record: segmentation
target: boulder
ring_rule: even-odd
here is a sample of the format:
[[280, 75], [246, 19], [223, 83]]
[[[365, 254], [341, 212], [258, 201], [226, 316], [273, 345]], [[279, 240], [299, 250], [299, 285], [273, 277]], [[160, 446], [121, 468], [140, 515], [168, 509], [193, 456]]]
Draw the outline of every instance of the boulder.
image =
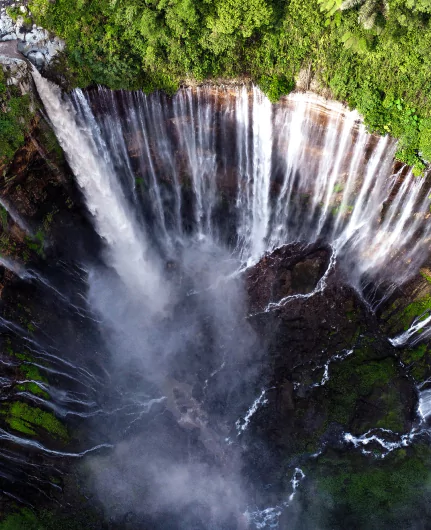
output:
[[16, 41], [16, 50], [26, 57], [39, 69], [45, 68], [59, 52], [64, 50], [65, 42], [58, 38], [50, 35], [48, 31], [34, 24], [30, 30], [26, 24], [25, 25], [23, 16], [18, 16], [16, 23], [6, 12], [4, 8], [0, 12], [0, 41], [4, 42], [9, 41]]

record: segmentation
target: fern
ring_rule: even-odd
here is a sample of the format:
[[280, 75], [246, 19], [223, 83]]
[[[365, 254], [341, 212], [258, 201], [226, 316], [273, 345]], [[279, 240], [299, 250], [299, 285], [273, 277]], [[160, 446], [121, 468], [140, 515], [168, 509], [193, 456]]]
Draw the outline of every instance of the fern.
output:
[[358, 17], [358, 23], [362, 25], [366, 29], [372, 29], [374, 26], [379, 12], [385, 14], [388, 9], [388, 0], [345, 0], [341, 3], [340, 10], [347, 10], [355, 7], [360, 5]]

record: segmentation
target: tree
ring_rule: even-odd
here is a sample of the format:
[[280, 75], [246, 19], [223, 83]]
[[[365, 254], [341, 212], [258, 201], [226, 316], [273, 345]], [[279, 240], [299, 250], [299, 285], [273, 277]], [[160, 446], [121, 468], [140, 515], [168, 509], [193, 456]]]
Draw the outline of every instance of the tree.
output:
[[249, 38], [257, 30], [269, 24], [272, 13], [272, 7], [264, 0], [219, 0], [215, 5], [215, 11], [210, 14], [206, 20], [206, 26], [210, 30], [209, 41], [210, 45], [217, 54], [225, 49], [233, 46], [238, 36], [244, 38]]
[[358, 16], [358, 22], [366, 29], [372, 29], [375, 24], [377, 17], [379, 13], [386, 15], [389, 7], [389, 3], [388, 0], [344, 0], [340, 8], [342, 10], [346, 10], [361, 5]]

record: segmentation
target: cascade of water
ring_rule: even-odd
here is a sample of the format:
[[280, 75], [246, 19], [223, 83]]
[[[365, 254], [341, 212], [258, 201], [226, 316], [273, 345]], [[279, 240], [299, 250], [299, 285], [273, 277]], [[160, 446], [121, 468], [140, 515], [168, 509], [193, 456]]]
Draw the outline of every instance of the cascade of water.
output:
[[[96, 99], [75, 90], [73, 97], [76, 114], [59, 102], [58, 95], [52, 87], [35, 74], [37, 82], [58, 133], [86, 195], [90, 210], [94, 213], [98, 230], [110, 245], [111, 261], [118, 273], [160, 300], [161, 276], [149, 255], [142, 215], [152, 219], [151, 232], [164, 250], [171, 248], [173, 242], [183, 239], [186, 231], [218, 240], [233, 246], [243, 263], [254, 263], [266, 252], [289, 242], [323, 240], [332, 245], [340, 262], [346, 261], [353, 282], [358, 285], [365, 274], [368, 281], [388, 282], [388, 265], [398, 266], [396, 282], [403, 283], [428, 251], [431, 226], [424, 222], [429, 205], [425, 179], [417, 178], [404, 168], [392, 174], [395, 142], [388, 137], [377, 138], [367, 133], [357, 113], [311, 94], [293, 94], [274, 107], [256, 87], [213, 88], [203, 87], [182, 89], [170, 100], [161, 94], [114, 93], [99, 87]], [[127, 196], [134, 205], [143, 204], [130, 215]], [[232, 213], [228, 224], [220, 216], [222, 211]], [[227, 224], [230, 232], [225, 234], [222, 227]]]
[[[323, 188], [325, 189], [323, 203], [317, 228], [317, 237], [321, 234], [324, 224], [327, 219], [329, 206], [332, 199], [337, 181], [339, 177], [341, 164], [344, 158], [348, 141], [356, 118], [355, 113], [349, 113], [347, 117], [344, 120], [341, 131], [341, 136], [338, 140], [336, 150], [332, 147], [332, 151], [336, 152], [335, 158], [330, 172], [325, 172], [324, 175], [325, 179]], [[331, 160], [330, 156], [324, 158]], [[335, 140], [331, 137], [331, 143]], [[332, 129], [335, 130], [336, 126]], [[337, 124], [340, 118], [337, 120]]]
[[249, 230], [251, 213], [251, 189], [252, 175], [250, 155], [249, 136], [250, 117], [249, 98], [247, 87], [244, 86], [236, 99], [235, 116], [236, 114], [236, 130], [237, 166], [238, 170], [237, 181], [237, 190], [236, 207], [239, 213], [238, 234], [238, 246], [240, 250], [241, 257], [246, 261], [248, 257], [247, 252], [248, 252], [247, 243], [250, 237]]
[[[413, 427], [410, 431], [404, 434], [400, 434], [384, 428], [374, 428], [359, 436], [355, 436], [350, 433], [344, 433], [343, 438], [346, 443], [351, 444], [356, 448], [361, 446], [361, 451], [364, 455], [368, 455], [383, 459], [391, 452], [402, 447], [407, 447], [412, 444], [416, 438], [422, 438], [429, 442], [431, 431], [425, 428]], [[370, 445], [370, 449], [364, 449]]]
[[255, 87], [253, 89], [253, 158], [252, 169], [253, 173], [252, 182], [252, 227], [250, 237], [250, 257], [252, 261], [257, 261], [266, 249], [266, 238], [269, 231], [270, 209], [271, 160], [272, 152], [272, 107], [268, 99]]
[[289, 295], [283, 298], [277, 302], [270, 302], [267, 306], [264, 311], [267, 312], [277, 308], [279, 308], [286, 304], [288, 301], [298, 299], [307, 299], [316, 295], [323, 293], [327, 284], [326, 281], [333, 270], [336, 262], [336, 253], [333, 248], [331, 255], [329, 263], [327, 268], [325, 272], [318, 282], [316, 286], [312, 292], [305, 294], [301, 294]]
[[[308, 214], [308, 225], [307, 229], [312, 229], [314, 233], [312, 238], [315, 239], [318, 232], [318, 227], [314, 229], [315, 218], [319, 216], [319, 211], [322, 210], [322, 216], [324, 212], [322, 208], [325, 195], [329, 195], [331, 199], [333, 191], [329, 187], [329, 182], [333, 180], [329, 178], [335, 159], [337, 156], [339, 133], [339, 127], [341, 120], [340, 114], [335, 113], [330, 115], [328, 122], [325, 128], [323, 151], [319, 160], [319, 164], [315, 175], [311, 185], [311, 207]], [[338, 178], [334, 170], [333, 173], [333, 178]], [[302, 168], [298, 168], [300, 172]]]
[[59, 89], [45, 79], [35, 70], [33, 74], [38, 91], [61, 144], [77, 179], [84, 192], [89, 210], [94, 216], [97, 230], [108, 244], [111, 263], [126, 285], [130, 286], [131, 291], [147, 298], [147, 305], [156, 311], [162, 310], [166, 302], [165, 287], [158, 267], [154, 265], [153, 260], [149, 255], [149, 251], [145, 236], [137, 226], [128, 210], [127, 202], [117, 181], [113, 162], [100, 130], [91, 112], [89, 105], [80, 90], [75, 91], [75, 98], [81, 112], [81, 121], [70, 105], [61, 99]]
[[9, 204], [10, 203], [3, 198], [0, 198], [0, 203], [1, 207], [5, 209], [11, 217], [16, 224], [25, 232], [29, 234], [33, 234], [33, 232], [29, 226], [23, 218], [18, 213], [13, 206]]
[[404, 346], [409, 342], [411, 346], [422, 340], [429, 337], [431, 331], [431, 327], [426, 328], [427, 324], [431, 323], [431, 315], [427, 312], [419, 316], [414, 319], [411, 325], [406, 331], [395, 337], [389, 340], [393, 346], [398, 347]]
[[52, 456], [56, 457], [77, 458], [81, 458], [87, 454], [97, 451], [104, 448], [110, 449], [113, 446], [110, 444], [101, 444], [88, 449], [78, 453], [65, 452], [53, 450], [48, 448], [42, 444], [34, 440], [23, 438], [19, 436], [14, 435], [0, 428], [0, 440], [10, 441], [14, 444], [27, 448], [38, 450], [42, 453]]
[[295, 468], [292, 478], [290, 482], [292, 486], [292, 492], [290, 495], [288, 500], [279, 505], [259, 510], [251, 511], [247, 510], [244, 515], [253, 524], [256, 529], [264, 529], [266, 528], [275, 529], [279, 528], [279, 519], [284, 510], [289, 507], [290, 504], [293, 500], [301, 482], [306, 476], [301, 468]]
[[125, 187], [126, 191], [131, 190], [133, 199], [136, 201], [136, 194], [135, 179], [128, 154], [125, 136], [124, 136], [116, 125], [120, 119], [120, 110], [113, 92], [104, 88], [100, 87], [97, 92], [100, 103], [111, 110], [103, 115], [103, 120], [100, 126], [103, 131], [103, 136], [106, 142], [113, 164], [115, 168], [124, 168], [124, 171], [118, 172], [120, 177], [125, 179]]
[[162, 201], [157, 179], [156, 171], [150, 151], [149, 139], [152, 133], [152, 127], [155, 125], [154, 120], [148, 125], [149, 115], [148, 102], [146, 96], [140, 93], [136, 95], [138, 101], [136, 105], [129, 105], [131, 112], [132, 122], [134, 122], [136, 130], [141, 132], [141, 145], [139, 161], [141, 169], [146, 168], [150, 178], [149, 194], [160, 230], [165, 237], [167, 236], [165, 218]]
[[173, 101], [174, 111], [176, 119], [175, 123], [179, 134], [180, 142], [180, 148], [187, 156], [187, 170], [192, 182], [195, 198], [194, 212], [198, 233], [211, 233], [211, 218], [215, 197], [215, 181], [214, 177], [216, 169], [215, 139], [214, 120], [215, 116], [210, 98], [210, 89], [204, 88], [197, 93], [196, 102], [191, 89], [186, 89], [177, 93]]
[[277, 151], [284, 154], [283, 167], [284, 175], [283, 182], [275, 206], [275, 211], [273, 215], [273, 221], [270, 241], [272, 246], [278, 246], [280, 241], [288, 240], [290, 236], [289, 231], [289, 224], [285, 222], [291, 215], [295, 215], [295, 209], [290, 208], [294, 190], [298, 175], [297, 170], [298, 167], [305, 167], [311, 162], [306, 160], [305, 151], [304, 146], [307, 140], [306, 135], [310, 126], [309, 106], [306, 100], [300, 100], [295, 103], [296, 107], [295, 112], [289, 112], [288, 109], [283, 109], [276, 113], [275, 125], [275, 129], [279, 131], [277, 135]]
[[[149, 108], [150, 126], [154, 127], [153, 134], [155, 141], [155, 150], [159, 155], [159, 160], [164, 174], [172, 175], [174, 186], [174, 225], [179, 235], [182, 234], [181, 196], [181, 187], [175, 157], [172, 152], [166, 124], [167, 120], [165, 113], [167, 106], [165, 97], [155, 100], [147, 98], [147, 108]], [[145, 97], [141, 93], [137, 96]], [[157, 178], [154, 183], [157, 185]], [[130, 104], [128, 108], [133, 108]]]
[[261, 393], [255, 400], [243, 418], [238, 419], [235, 424], [236, 428], [238, 432], [238, 436], [244, 431], [246, 430], [248, 426], [253, 415], [255, 414], [259, 407], [264, 405], [268, 403], [268, 399], [265, 397], [266, 391], [264, 388]]
[[[273, 248], [298, 240], [329, 242], [333, 251], [327, 269], [311, 293], [290, 295], [268, 305], [263, 311], [271, 311], [292, 300], [322, 295], [336, 263], [348, 264], [353, 281], [359, 284], [363, 276], [384, 281], [394, 275], [391, 265], [400, 264], [400, 282], [405, 280], [426, 251], [431, 229], [424, 222], [429, 203], [425, 179], [417, 179], [405, 168], [392, 172], [395, 144], [389, 137], [377, 138], [367, 133], [356, 113], [307, 94], [294, 94], [273, 107], [256, 87], [182, 89], [170, 100], [161, 94], [115, 93], [98, 87], [97, 96], [77, 90], [62, 101], [58, 90], [34, 72], [35, 82], [57, 134], [83, 192], [100, 236], [107, 242], [109, 263], [131, 292], [124, 305], [116, 301], [118, 277], [112, 292], [99, 303], [117, 326], [110, 337], [123, 363], [131, 349], [154, 371], [157, 383], [167, 377], [154, 361], [166, 349], [177, 353], [179, 339], [176, 327], [167, 326], [162, 338], [152, 333], [140, 306], [161, 312], [169, 299], [162, 268], [149, 243], [155, 240], [163, 253], [175, 255], [177, 242], [186, 246], [186, 237], [197, 235], [201, 244], [216, 239], [233, 250], [228, 261], [252, 264]], [[224, 455], [224, 449], [219, 451], [219, 435], [207, 426], [207, 419], [192, 394], [173, 400], [175, 387], [161, 397], [151, 395], [132, 400], [123, 389], [119, 408], [101, 406], [94, 400], [29, 378], [18, 383], [31, 383], [50, 394], [50, 400], [23, 390], [17, 394], [64, 417], [91, 418], [98, 416], [106, 419], [120, 411], [130, 418], [125, 434], [159, 405], [165, 406], [181, 425], [201, 430], [205, 445], [215, 454]], [[89, 371], [41, 350], [30, 363], [43, 373], [74, 382], [79, 389], [96, 397], [100, 381]], [[345, 432], [344, 441], [369, 453], [364, 447], [381, 446], [382, 457], [399, 447], [408, 445], [421, 431], [400, 435], [376, 428], [359, 437]], [[287, 502], [249, 514], [257, 528], [276, 527], [282, 511], [292, 502], [304, 473], [297, 467], [291, 480], [292, 492]], [[96, 450], [113, 446], [105, 443], [79, 453], [57, 451], [0, 429], [0, 440], [53, 457], [81, 457]], [[234, 422], [238, 436], [243, 436], [256, 412], [270, 403], [267, 390], [262, 390], [242, 417]], [[397, 347], [417, 338], [431, 317], [415, 320], [410, 329], [390, 342]], [[325, 361], [321, 380], [310, 386], [322, 387], [331, 379], [330, 364], [352, 354], [350, 349]], [[229, 348], [223, 344], [223, 355], [204, 383], [209, 388], [215, 375], [229, 365]], [[418, 411], [425, 421], [431, 413], [430, 389], [421, 391]], [[205, 290], [221, 291], [221, 277], [236, 274], [228, 267], [218, 270]], [[2, 318], [0, 324], [39, 348], [38, 344], [19, 327]], [[56, 287], [30, 271], [31, 277], [40, 281], [63, 301], [70, 302]], [[233, 233], [223, 234], [223, 216], [232, 211]], [[228, 318], [223, 318], [217, 331], [226, 332]], [[101, 283], [100, 291], [108, 291], [115, 283]], [[89, 273], [88, 284], [97, 284]]]
[[422, 391], [419, 393], [419, 400], [418, 411], [423, 421], [427, 420], [431, 414], [431, 389], [427, 389]]
[[1, 265], [15, 274], [21, 279], [27, 279], [33, 276], [27, 271], [26, 271], [24, 266], [20, 263], [8, 257], [4, 256], [0, 256], [0, 265]]

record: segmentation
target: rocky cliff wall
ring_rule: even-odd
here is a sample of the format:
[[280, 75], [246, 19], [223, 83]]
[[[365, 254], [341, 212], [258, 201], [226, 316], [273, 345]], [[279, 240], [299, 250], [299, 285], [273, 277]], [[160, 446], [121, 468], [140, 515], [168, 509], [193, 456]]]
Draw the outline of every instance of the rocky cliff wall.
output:
[[23, 5], [19, 6], [12, 4], [13, 7], [9, 7], [8, 12], [4, 6], [0, 10], [0, 42], [13, 42], [16, 46], [16, 51], [22, 54], [38, 68], [45, 68], [59, 52], [64, 50], [65, 44], [62, 40], [57, 37], [52, 35], [47, 31], [33, 23], [31, 17], [31, 12]]

